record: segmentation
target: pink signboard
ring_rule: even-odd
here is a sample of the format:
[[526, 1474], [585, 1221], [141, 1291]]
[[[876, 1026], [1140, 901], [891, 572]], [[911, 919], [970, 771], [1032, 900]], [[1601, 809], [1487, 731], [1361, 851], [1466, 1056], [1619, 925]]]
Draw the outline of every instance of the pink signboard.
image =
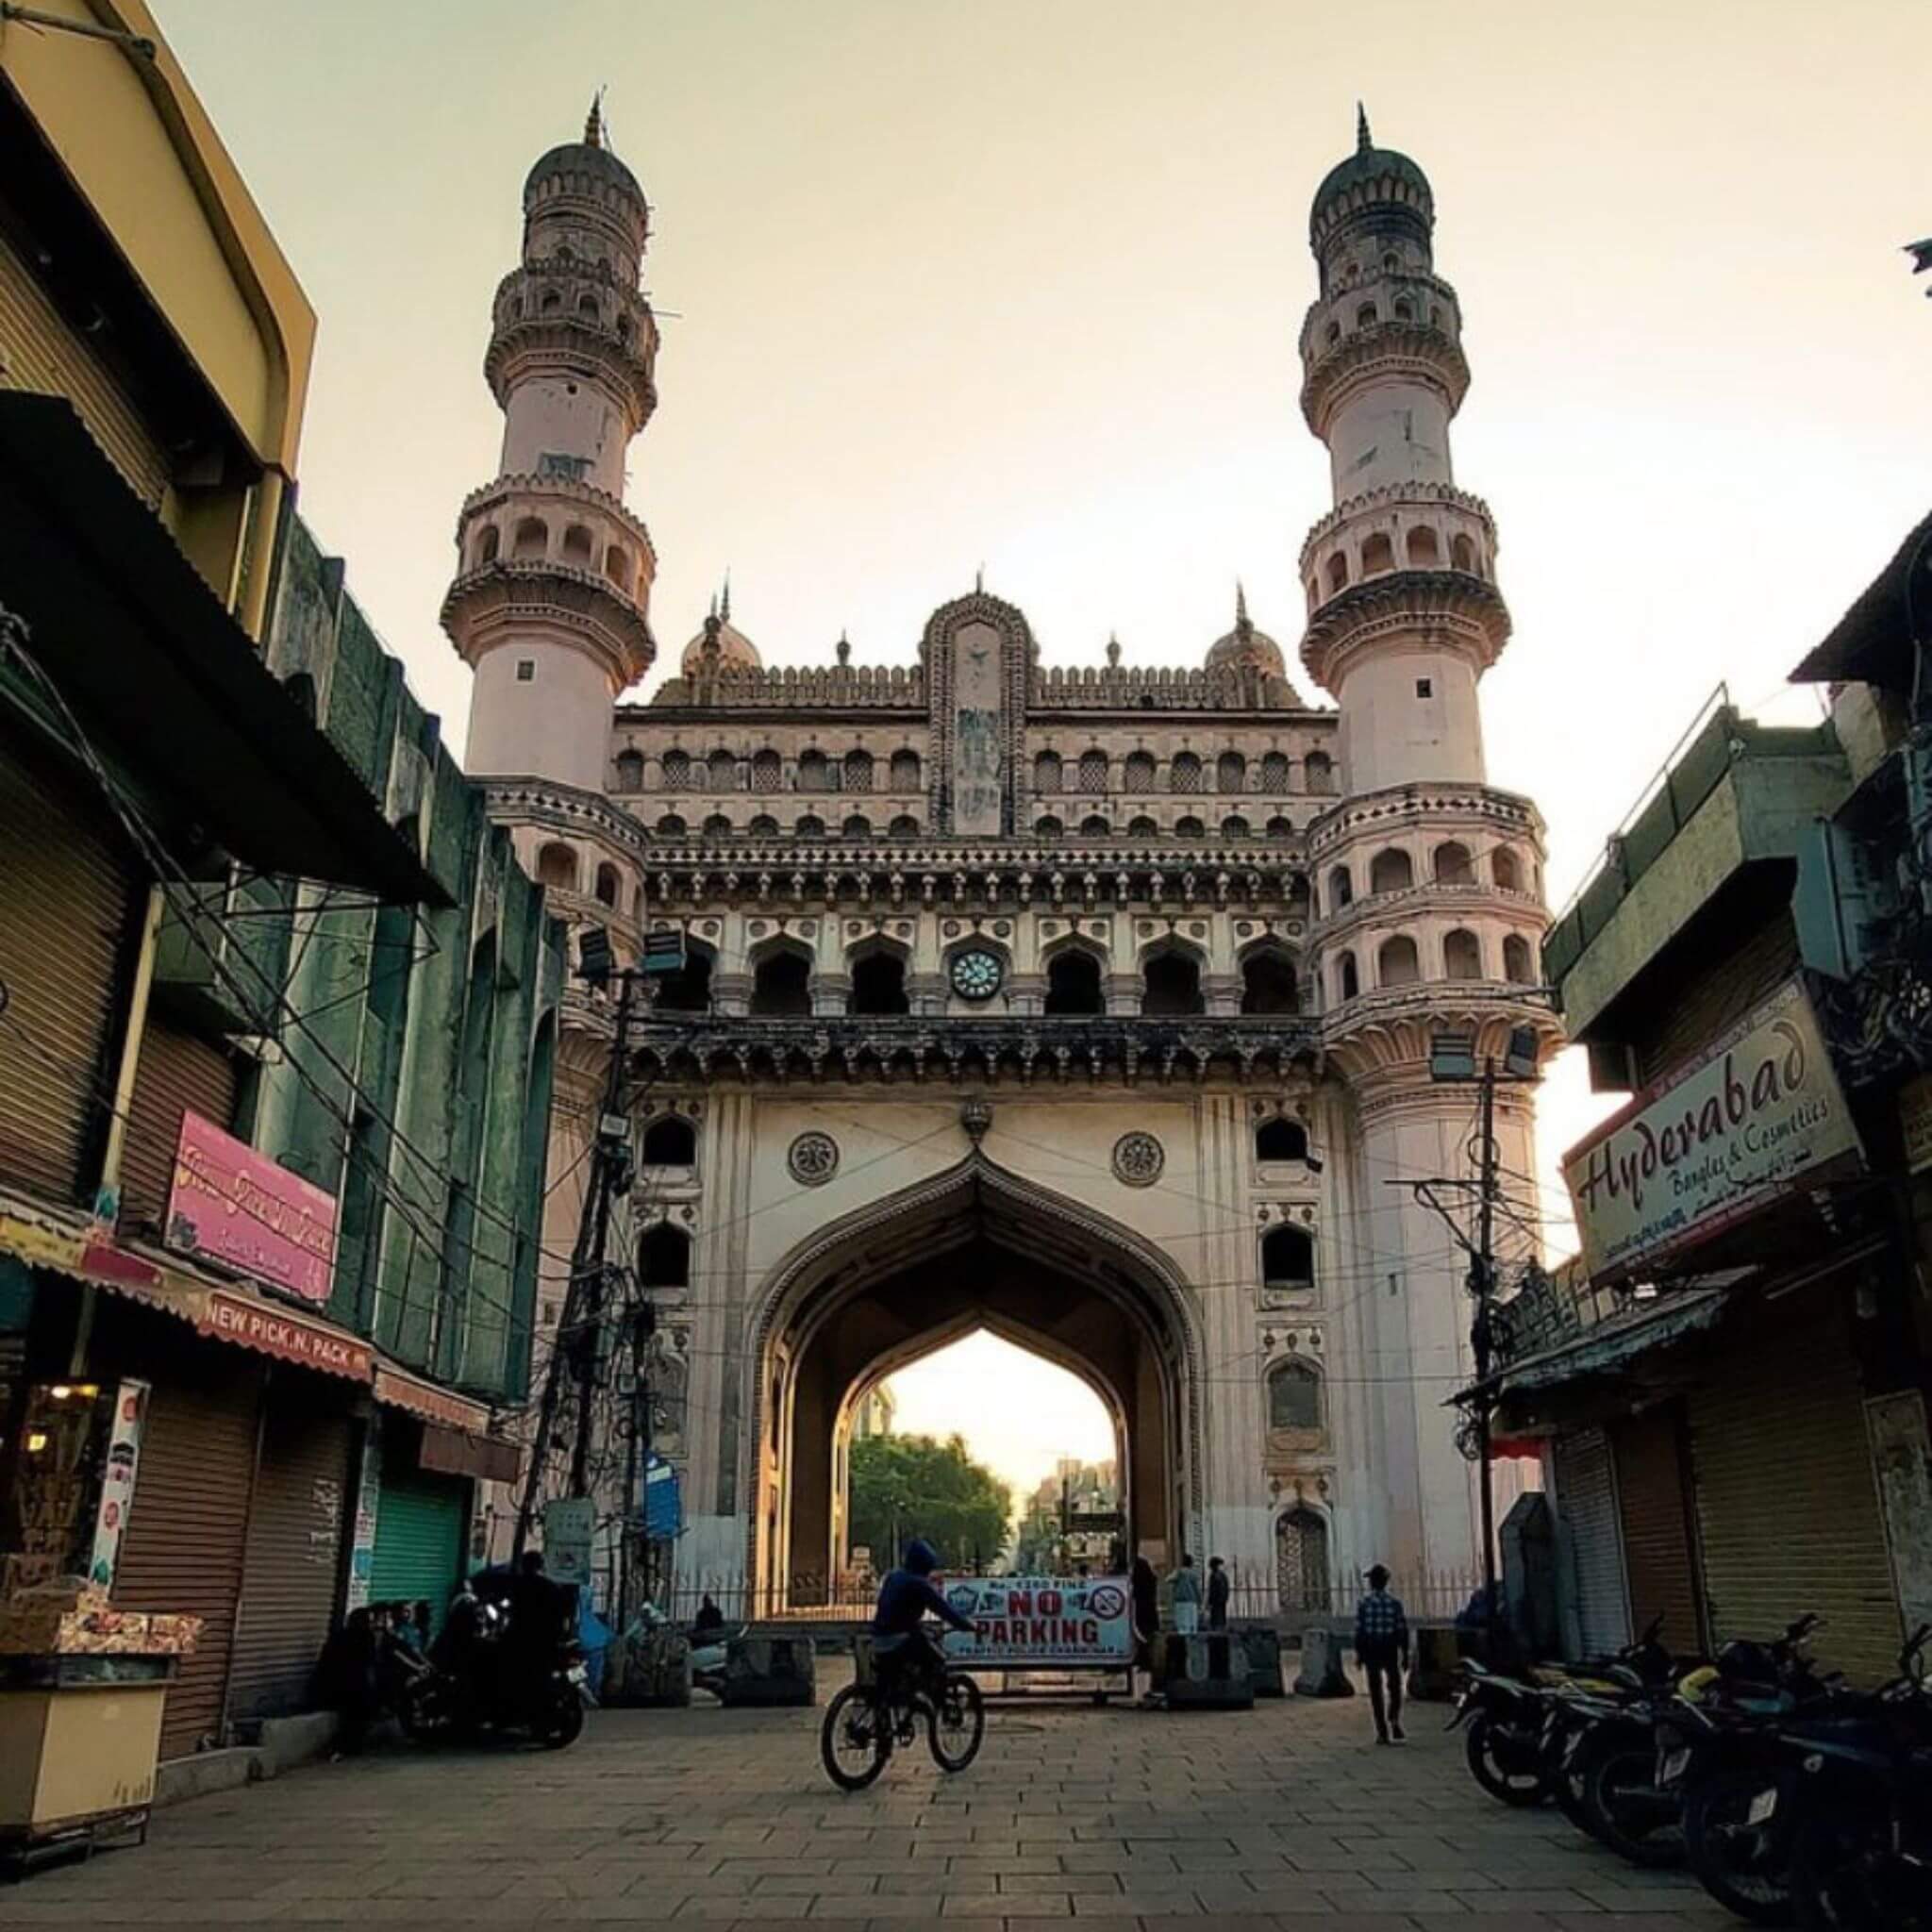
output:
[[337, 1202], [331, 1194], [284, 1169], [192, 1112], [184, 1113], [169, 1208], [165, 1243], [173, 1249], [208, 1259], [309, 1302], [325, 1302], [331, 1291], [335, 1250]]

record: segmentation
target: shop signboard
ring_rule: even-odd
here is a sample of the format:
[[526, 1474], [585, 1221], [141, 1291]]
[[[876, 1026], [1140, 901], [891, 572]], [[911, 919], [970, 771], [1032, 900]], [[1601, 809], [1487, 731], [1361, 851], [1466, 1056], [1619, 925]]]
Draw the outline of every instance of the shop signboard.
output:
[[122, 1379], [115, 1391], [87, 1580], [104, 1590], [112, 1590], [119, 1552], [134, 1493], [149, 1385], [141, 1379]]
[[644, 1474], [643, 1522], [646, 1536], [655, 1541], [673, 1540], [680, 1534], [682, 1528], [681, 1490], [676, 1467], [658, 1455], [653, 1452], [648, 1457]]
[[545, 1571], [553, 1582], [589, 1587], [591, 1577], [595, 1523], [595, 1502], [587, 1498], [568, 1498], [549, 1500], [543, 1507], [543, 1551]]
[[1859, 1152], [1858, 1140], [1806, 992], [1796, 980], [1787, 983], [1690, 1062], [1634, 1100], [1564, 1157], [1563, 1168], [1590, 1275], [1626, 1274], [1715, 1234], [1764, 1207], [1799, 1176]]
[[948, 1659], [965, 1668], [1126, 1671], [1133, 1656], [1130, 1589], [1124, 1577], [1081, 1579], [1047, 1577], [963, 1577], [940, 1584], [947, 1603], [974, 1622], [972, 1633], [948, 1630], [943, 1641]]
[[365, 1429], [359, 1470], [345, 1599], [346, 1611], [368, 1607], [372, 1593], [374, 1551], [377, 1527], [382, 1467], [381, 1428], [372, 1425]]
[[375, 1356], [368, 1344], [353, 1335], [301, 1319], [263, 1301], [216, 1291], [208, 1294], [205, 1311], [196, 1325], [203, 1333], [307, 1367], [365, 1382], [373, 1379]]
[[166, 1246], [211, 1261], [310, 1303], [325, 1303], [331, 1291], [335, 1254], [337, 1204], [335, 1198], [191, 1111], [183, 1115], [167, 1217]]

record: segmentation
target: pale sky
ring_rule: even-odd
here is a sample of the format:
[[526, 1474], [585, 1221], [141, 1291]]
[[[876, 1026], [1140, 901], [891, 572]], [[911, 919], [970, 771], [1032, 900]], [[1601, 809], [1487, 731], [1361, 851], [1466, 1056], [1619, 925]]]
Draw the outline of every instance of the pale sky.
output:
[[[166, 31], [321, 314], [321, 336], [300, 464], [300, 507], [459, 748], [469, 678], [437, 626], [460, 499], [496, 473], [501, 420], [479, 373], [492, 291], [518, 258], [521, 181], [541, 151], [578, 135], [591, 90], [604, 83], [611, 139], [656, 207], [646, 284], [664, 319], [658, 416], [632, 448], [628, 494], [661, 558], [652, 621], [672, 661], [728, 567], [736, 619], [772, 663], [825, 663], [842, 627], [861, 661], [911, 662], [925, 616], [985, 568], [987, 587], [1024, 608], [1048, 663], [1095, 663], [1114, 628], [1131, 663], [1195, 663], [1229, 623], [1235, 578], [1298, 666], [1300, 541], [1329, 503], [1325, 456], [1300, 421], [1295, 334], [1315, 285], [1306, 219], [1316, 182], [1353, 147], [1356, 98], [1366, 97], [1377, 142], [1411, 154], [1435, 186], [1437, 269], [1460, 291], [1474, 386], [1453, 432], [1457, 478], [1494, 508], [1515, 640], [1483, 688], [1491, 781], [1534, 796], [1549, 822], [1551, 899], [1559, 907], [1712, 688], [1791, 721], [1818, 714], [1783, 678], [1877, 570], [1932, 498], [1932, 312], [1899, 249], [1932, 227], [1924, 88], [1932, 70], [1932, 8], [1904, 0], [1624, 0], [1593, 8], [1530, 0], [1387, 0], [1368, 10], [1291, 0], [977, 0], [949, 8], [894, 0], [155, 0]], [[1544, 1089], [1543, 1168], [1600, 1113], [1571, 1055]], [[962, 1423], [980, 1409], [971, 1376], [954, 1376]]]

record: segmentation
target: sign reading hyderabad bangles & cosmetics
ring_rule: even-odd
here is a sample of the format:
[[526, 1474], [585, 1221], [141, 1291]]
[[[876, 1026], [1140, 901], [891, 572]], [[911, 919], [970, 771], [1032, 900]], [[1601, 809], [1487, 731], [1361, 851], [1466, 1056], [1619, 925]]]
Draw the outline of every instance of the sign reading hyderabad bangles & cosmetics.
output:
[[1860, 1152], [1858, 1140], [1808, 999], [1796, 980], [1787, 983], [1685, 1066], [1646, 1091], [1564, 1157], [1563, 1169], [1591, 1276], [1625, 1274], [1721, 1231], [1767, 1205], [1798, 1176]]
[[335, 1255], [337, 1203], [334, 1196], [268, 1158], [190, 1110], [183, 1115], [167, 1217], [165, 1244], [176, 1251], [209, 1259], [308, 1303], [326, 1303], [331, 1291]]

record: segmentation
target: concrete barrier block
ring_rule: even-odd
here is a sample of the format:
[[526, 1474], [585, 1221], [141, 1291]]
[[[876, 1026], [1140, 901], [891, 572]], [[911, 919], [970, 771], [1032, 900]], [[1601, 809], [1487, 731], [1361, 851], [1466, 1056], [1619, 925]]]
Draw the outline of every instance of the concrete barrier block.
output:
[[250, 1746], [208, 1751], [161, 1762], [158, 1765], [153, 1804], [158, 1808], [218, 1792], [234, 1790], [262, 1776], [261, 1754]]
[[1343, 1661], [1345, 1641], [1341, 1634], [1324, 1626], [1310, 1626], [1302, 1633], [1301, 1668], [1294, 1686], [1296, 1695], [1331, 1698], [1352, 1696], [1355, 1690], [1346, 1674]]
[[1156, 1641], [1156, 1657], [1160, 1668], [1160, 1689], [1170, 1709], [1251, 1709], [1255, 1696], [1248, 1656], [1241, 1639], [1230, 1631], [1185, 1636], [1170, 1632]]
[[1407, 1682], [1408, 1696], [1419, 1701], [1448, 1701], [1454, 1697], [1460, 1651], [1459, 1633], [1452, 1627], [1424, 1627], [1412, 1632], [1412, 1661]]
[[262, 1763], [258, 1775], [268, 1778], [325, 1756], [333, 1745], [340, 1729], [340, 1720], [336, 1712], [323, 1710], [261, 1721], [257, 1747]]
[[768, 1707], [810, 1706], [815, 1702], [815, 1654], [812, 1642], [807, 1638], [772, 1637], [741, 1637], [728, 1640], [722, 1702], [728, 1707]]
[[628, 1707], [689, 1707], [692, 1697], [691, 1648], [687, 1634], [667, 1628], [642, 1631], [623, 1643], [612, 1643], [607, 1655], [603, 1702]]
[[1286, 1695], [1282, 1674], [1281, 1641], [1279, 1632], [1270, 1625], [1242, 1626], [1237, 1633], [1248, 1657], [1250, 1679], [1254, 1695], [1265, 1698], [1280, 1698]]

